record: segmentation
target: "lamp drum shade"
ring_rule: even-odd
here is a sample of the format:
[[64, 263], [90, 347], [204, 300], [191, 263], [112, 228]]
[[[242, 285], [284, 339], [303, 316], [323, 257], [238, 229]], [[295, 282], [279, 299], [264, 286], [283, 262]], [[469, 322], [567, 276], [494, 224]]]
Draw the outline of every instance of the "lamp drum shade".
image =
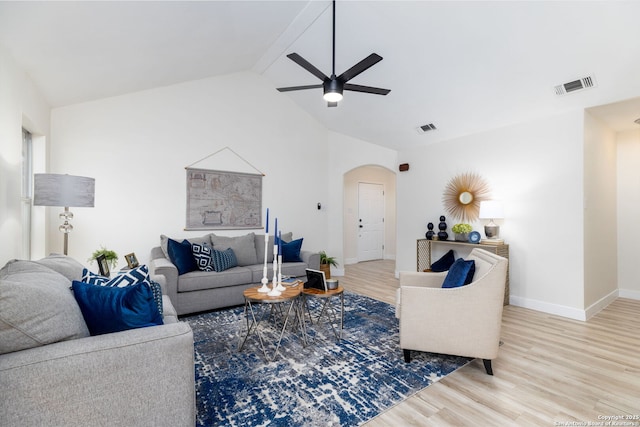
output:
[[480, 204], [479, 214], [479, 218], [484, 219], [500, 219], [504, 218], [504, 213], [503, 204], [499, 201], [490, 200], [488, 201], [482, 201]]
[[34, 174], [34, 200], [33, 204], [37, 206], [81, 207], [94, 207], [95, 189], [95, 179], [87, 177], [77, 176], [62, 174]]

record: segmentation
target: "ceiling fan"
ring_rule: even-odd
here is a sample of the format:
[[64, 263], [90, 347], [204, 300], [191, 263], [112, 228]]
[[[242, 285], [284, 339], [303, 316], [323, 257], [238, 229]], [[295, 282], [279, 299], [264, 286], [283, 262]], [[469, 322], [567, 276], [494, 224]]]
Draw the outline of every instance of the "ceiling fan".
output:
[[343, 90], [347, 90], [380, 95], [387, 95], [391, 90], [367, 86], [357, 85], [348, 83], [348, 81], [365, 71], [383, 59], [380, 55], [373, 53], [340, 75], [336, 77], [335, 72], [335, 0], [333, 2], [333, 34], [332, 57], [332, 72], [331, 77], [327, 76], [297, 53], [288, 54], [287, 57], [321, 80], [322, 84], [277, 88], [278, 91], [282, 92], [311, 89], [323, 88], [324, 93], [323, 97], [328, 103], [328, 107], [336, 107], [338, 103], [343, 97]]

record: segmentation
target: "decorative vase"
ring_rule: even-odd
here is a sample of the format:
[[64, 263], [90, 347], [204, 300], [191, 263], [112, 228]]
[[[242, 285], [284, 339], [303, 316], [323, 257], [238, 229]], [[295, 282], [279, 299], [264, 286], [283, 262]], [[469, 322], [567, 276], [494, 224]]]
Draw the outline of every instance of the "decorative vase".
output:
[[433, 230], [434, 228], [434, 224], [430, 222], [427, 224], [428, 231], [425, 236], [427, 240], [433, 240], [435, 233]]
[[455, 241], [464, 242], [469, 242], [469, 233], [455, 233]]
[[445, 216], [440, 216], [440, 222], [438, 226], [439, 230], [441, 230], [437, 233], [438, 239], [439, 240], [447, 240], [448, 238], [448, 234], [445, 230], [447, 229], [447, 225], [445, 221], [446, 220]]

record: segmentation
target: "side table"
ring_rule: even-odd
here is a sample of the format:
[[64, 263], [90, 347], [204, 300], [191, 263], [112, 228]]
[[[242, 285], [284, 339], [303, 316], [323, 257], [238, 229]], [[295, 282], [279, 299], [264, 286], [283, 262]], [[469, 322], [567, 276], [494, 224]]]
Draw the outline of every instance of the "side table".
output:
[[[324, 318], [328, 322], [332, 329], [337, 341], [341, 340], [344, 323], [344, 288], [339, 285], [336, 289], [324, 291], [322, 290], [311, 288], [302, 290], [302, 311], [306, 308], [311, 323], [313, 324], [313, 317], [308, 304], [308, 298], [318, 298], [322, 300], [320, 312], [316, 318], [316, 323], [318, 323]], [[339, 295], [340, 301], [340, 312], [339, 323], [337, 317], [337, 311], [332, 304], [332, 298]], [[337, 332], [334, 323], [339, 324], [339, 328]]]
[[[291, 315], [295, 316], [294, 322], [298, 322], [297, 326], [300, 330], [302, 342], [306, 347], [306, 337], [305, 328], [299, 297], [301, 293], [300, 286], [297, 287], [287, 287], [280, 296], [269, 296], [265, 293], [258, 292], [259, 287], [255, 287], [247, 289], [243, 293], [245, 301], [244, 312], [246, 323], [246, 332], [241, 335], [238, 351], [242, 351], [248, 337], [254, 332], [257, 336], [262, 350], [265, 357], [268, 361], [273, 361], [277, 354]], [[281, 330], [279, 328], [279, 336], [277, 340], [274, 344], [273, 356], [269, 358], [262, 333], [260, 331], [261, 325], [266, 316], [269, 319], [273, 319], [278, 332], [278, 326], [277, 324], [278, 320], [282, 322]], [[257, 309], [256, 305], [264, 305], [262, 310]]]

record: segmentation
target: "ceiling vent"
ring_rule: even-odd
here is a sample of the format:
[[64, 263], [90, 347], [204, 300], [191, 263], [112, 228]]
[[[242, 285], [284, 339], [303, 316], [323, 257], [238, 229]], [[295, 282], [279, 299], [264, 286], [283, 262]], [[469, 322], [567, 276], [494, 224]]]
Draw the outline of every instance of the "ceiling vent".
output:
[[588, 76], [580, 79], [565, 83], [554, 87], [555, 93], [560, 96], [565, 95], [572, 92], [580, 91], [586, 89], [592, 88], [596, 86], [595, 79], [593, 76]]
[[436, 126], [432, 123], [431, 123], [419, 127], [418, 130], [419, 133], [427, 133], [425, 132], [436, 130]]

